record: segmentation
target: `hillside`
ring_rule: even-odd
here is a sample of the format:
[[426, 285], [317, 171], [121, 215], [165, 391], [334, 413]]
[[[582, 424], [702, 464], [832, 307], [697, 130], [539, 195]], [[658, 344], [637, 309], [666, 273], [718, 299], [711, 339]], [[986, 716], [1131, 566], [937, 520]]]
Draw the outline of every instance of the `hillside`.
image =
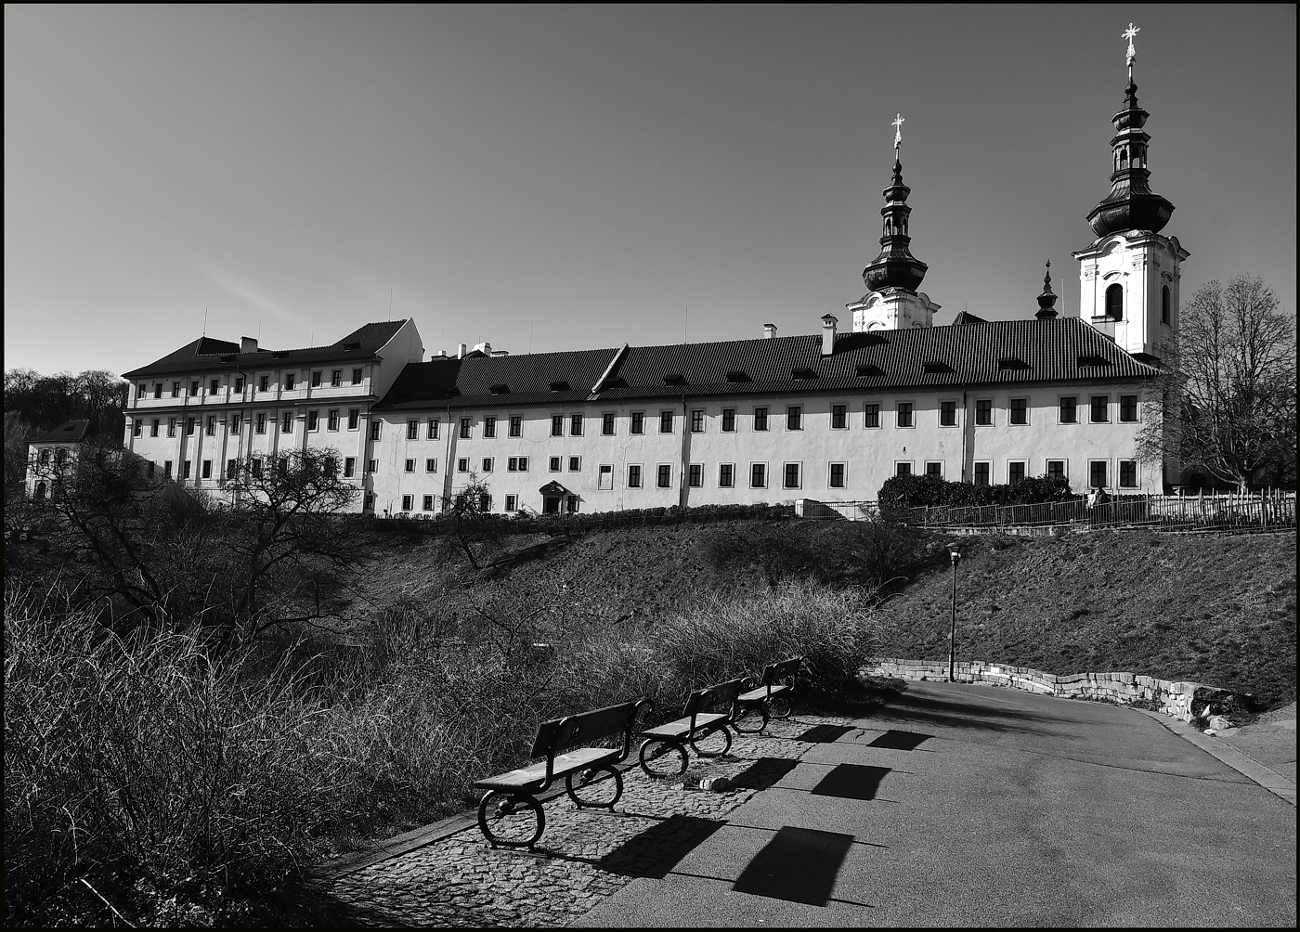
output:
[[[1252, 692], [1270, 707], [1295, 700], [1295, 535], [1221, 537], [1099, 532], [1054, 538], [969, 537], [959, 572], [958, 656], [1032, 666], [1056, 673], [1122, 670]], [[514, 539], [496, 558], [498, 566], [477, 572], [447, 559], [446, 551], [424, 538], [392, 538], [361, 576], [366, 611], [354, 605], [353, 616], [403, 610], [499, 624], [546, 639], [550, 624], [647, 625], [709, 592], [765, 587], [784, 574], [811, 575], [832, 586], [873, 586], [899, 576], [881, 610], [880, 655], [922, 659], [947, 659], [951, 576], [943, 538], [848, 522], [756, 521], [598, 531], [575, 537]]]

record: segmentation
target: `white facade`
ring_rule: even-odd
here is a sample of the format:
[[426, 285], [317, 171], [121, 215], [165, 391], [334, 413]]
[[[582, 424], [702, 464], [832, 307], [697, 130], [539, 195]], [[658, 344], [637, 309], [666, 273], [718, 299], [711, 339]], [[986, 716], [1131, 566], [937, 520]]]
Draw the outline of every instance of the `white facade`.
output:
[[1104, 237], [1074, 255], [1080, 266], [1080, 317], [1114, 340], [1119, 347], [1132, 354], [1160, 357], [1162, 345], [1174, 335], [1179, 324], [1181, 262], [1189, 256], [1176, 238], [1143, 231], [1124, 231]]

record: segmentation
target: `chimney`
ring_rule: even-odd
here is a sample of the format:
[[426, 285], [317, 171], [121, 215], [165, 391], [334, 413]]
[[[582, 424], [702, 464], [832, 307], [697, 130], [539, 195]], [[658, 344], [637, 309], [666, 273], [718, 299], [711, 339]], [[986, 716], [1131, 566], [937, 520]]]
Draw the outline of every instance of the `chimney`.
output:
[[440, 349], [437, 353], [431, 355], [431, 361], [433, 360], [446, 359], [447, 355], [445, 349]]
[[467, 345], [462, 342], [458, 344], [458, 348], [457, 359], [463, 359], [466, 354]]
[[822, 317], [823, 326], [822, 337], [822, 356], [829, 356], [833, 354], [836, 335], [837, 318], [833, 315], [828, 313]]
[[777, 332], [777, 327], [771, 323], [764, 323], [764, 339], [771, 339], [775, 337]]
[[490, 343], [485, 341], [475, 344], [474, 349], [475, 352], [480, 352], [487, 356], [491, 356], [492, 355]]
[[242, 335], [240, 343], [240, 354], [256, 353], [258, 350], [258, 339]]

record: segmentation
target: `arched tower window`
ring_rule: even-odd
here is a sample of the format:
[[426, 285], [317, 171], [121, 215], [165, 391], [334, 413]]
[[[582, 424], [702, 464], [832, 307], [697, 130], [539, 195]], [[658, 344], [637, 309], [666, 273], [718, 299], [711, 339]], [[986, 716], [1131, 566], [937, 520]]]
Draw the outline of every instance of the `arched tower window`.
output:
[[1121, 148], [1120, 152], [1119, 163], [1121, 169], [1127, 168], [1128, 164], [1128, 152], [1127, 148]]
[[1121, 320], [1123, 316], [1123, 286], [1117, 283], [1109, 286], [1105, 293], [1105, 316], [1113, 320]]
[[1161, 306], [1162, 322], [1165, 324], [1171, 324], [1171, 298], [1169, 286], [1165, 284], [1162, 288], [1162, 301]]

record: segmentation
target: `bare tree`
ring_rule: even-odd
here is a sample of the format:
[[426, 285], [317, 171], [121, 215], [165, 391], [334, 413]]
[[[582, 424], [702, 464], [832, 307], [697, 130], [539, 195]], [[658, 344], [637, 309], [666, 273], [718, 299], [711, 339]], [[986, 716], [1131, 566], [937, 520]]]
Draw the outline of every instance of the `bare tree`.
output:
[[1296, 447], [1296, 319], [1282, 311], [1272, 289], [1256, 276], [1237, 275], [1224, 287], [1214, 280], [1201, 288], [1183, 310], [1175, 343], [1162, 347], [1163, 373], [1149, 385], [1150, 417], [1138, 437], [1139, 456], [1149, 461], [1173, 461], [1190, 471], [1239, 486], [1289, 484], [1295, 481]]

